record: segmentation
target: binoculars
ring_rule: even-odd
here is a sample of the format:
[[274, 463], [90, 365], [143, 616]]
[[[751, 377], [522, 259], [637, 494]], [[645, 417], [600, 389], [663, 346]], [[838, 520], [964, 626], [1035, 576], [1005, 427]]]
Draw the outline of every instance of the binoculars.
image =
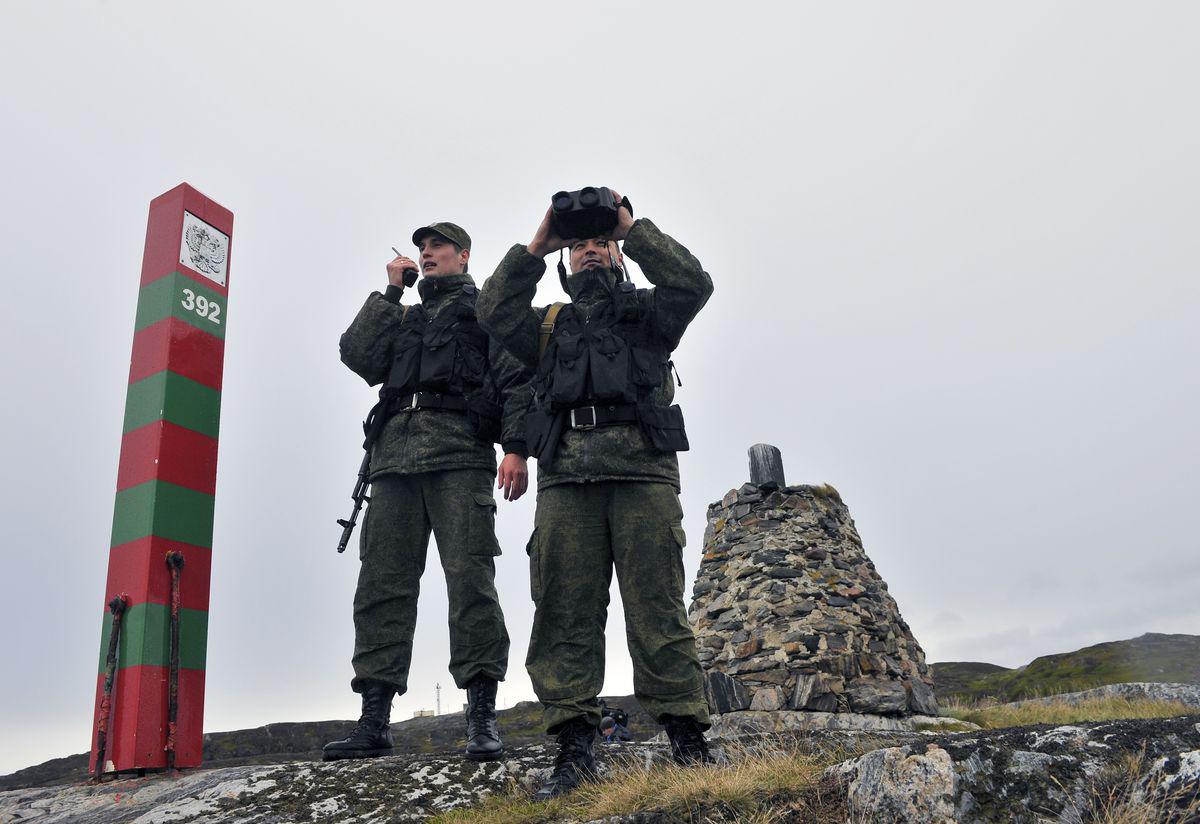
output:
[[617, 224], [618, 212], [622, 202], [615, 199], [611, 190], [606, 187], [589, 187], [574, 191], [560, 191], [553, 195], [551, 202], [551, 221], [556, 234], [565, 239], [586, 239], [608, 235]]

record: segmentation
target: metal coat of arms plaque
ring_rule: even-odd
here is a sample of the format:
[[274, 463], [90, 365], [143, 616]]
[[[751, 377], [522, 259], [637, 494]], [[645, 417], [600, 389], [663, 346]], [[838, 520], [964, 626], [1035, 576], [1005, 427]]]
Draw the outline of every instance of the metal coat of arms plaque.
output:
[[226, 284], [229, 245], [229, 236], [185, 210], [180, 250], [180, 263], [187, 266], [223, 286]]

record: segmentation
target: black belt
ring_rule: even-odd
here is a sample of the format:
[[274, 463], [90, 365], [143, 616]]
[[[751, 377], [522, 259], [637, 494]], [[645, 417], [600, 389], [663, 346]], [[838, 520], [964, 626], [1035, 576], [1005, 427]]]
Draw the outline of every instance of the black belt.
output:
[[419, 409], [440, 409], [450, 411], [466, 411], [468, 407], [467, 400], [462, 396], [423, 392], [418, 392], [399, 397], [394, 403], [393, 410], [397, 412], [407, 412]]
[[599, 404], [590, 406], [576, 407], [567, 412], [567, 428], [577, 430], [588, 430], [603, 426], [638, 422], [637, 406], [633, 404]]

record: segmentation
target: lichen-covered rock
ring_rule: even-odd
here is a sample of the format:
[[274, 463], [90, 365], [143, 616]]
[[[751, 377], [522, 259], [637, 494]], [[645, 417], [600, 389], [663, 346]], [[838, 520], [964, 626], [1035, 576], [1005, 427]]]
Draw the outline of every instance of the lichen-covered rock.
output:
[[959, 822], [1078, 822], [1094, 816], [1098, 799], [1108, 798], [1113, 785], [1129, 781], [1130, 764], [1144, 763], [1144, 774], [1132, 784], [1119, 789], [1135, 801], [1170, 801], [1160, 815], [1163, 821], [1190, 820], [1181, 813], [1172, 819], [1171, 809], [1180, 811], [1200, 797], [1200, 714], [1167, 719], [1131, 720], [1057, 726], [1042, 725], [928, 738], [873, 752], [830, 768], [826, 774], [847, 788], [851, 819], [909, 822], [948, 820]]
[[877, 750], [832, 769], [830, 774], [843, 782], [847, 788], [850, 811], [870, 809], [870, 820], [918, 824], [953, 824], [956, 775], [953, 761], [947, 752], [934, 744], [928, 744], [923, 751], [912, 752], [913, 747], [896, 747]]
[[896, 715], [937, 715], [938, 710], [923, 652], [865, 551], [845, 504], [831, 487], [796, 486], [774, 489], [747, 484], [710, 506], [701, 563], [688, 616], [696, 635], [700, 660], [708, 675], [708, 696], [716, 712], [781, 709]]
[[[339, 762], [296, 762], [284, 765], [227, 767], [111, 781], [95, 785], [70, 785], [0, 792], [0, 821], [75, 824], [179, 824], [220, 821], [226, 824], [273, 824], [298, 821], [377, 822], [419, 821], [443, 810], [474, 804], [486, 795], [515, 785], [533, 790], [547, 775], [553, 760], [553, 748], [544, 744], [509, 749], [508, 759], [487, 763], [467, 762], [457, 755], [405, 755]], [[634, 752], [644, 760], [668, 759], [665, 748], [641, 744], [600, 746], [602, 765], [618, 752]]]

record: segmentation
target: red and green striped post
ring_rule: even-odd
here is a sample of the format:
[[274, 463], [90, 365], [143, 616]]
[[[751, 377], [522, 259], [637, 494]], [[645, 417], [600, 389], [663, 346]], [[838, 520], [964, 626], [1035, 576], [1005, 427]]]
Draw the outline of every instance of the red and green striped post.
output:
[[[168, 737], [174, 742], [174, 767], [198, 766], [201, 761], [205, 661], [221, 385], [227, 317], [228, 272], [233, 213], [184, 183], [154, 199], [150, 206], [128, 383], [106, 589], [97, 603], [103, 614], [91, 764], [93, 774], [167, 768]], [[176, 729], [168, 725], [172, 589], [167, 553], [180, 553], [185, 563], [179, 573], [178, 613], [179, 661]], [[109, 703], [104, 701], [105, 662], [113, 617], [106, 604], [124, 595], [126, 602], [118, 639], [116, 676]], [[103, 760], [97, 772], [98, 731], [106, 725]], [[106, 703], [112, 709], [102, 725], [101, 712]]]

